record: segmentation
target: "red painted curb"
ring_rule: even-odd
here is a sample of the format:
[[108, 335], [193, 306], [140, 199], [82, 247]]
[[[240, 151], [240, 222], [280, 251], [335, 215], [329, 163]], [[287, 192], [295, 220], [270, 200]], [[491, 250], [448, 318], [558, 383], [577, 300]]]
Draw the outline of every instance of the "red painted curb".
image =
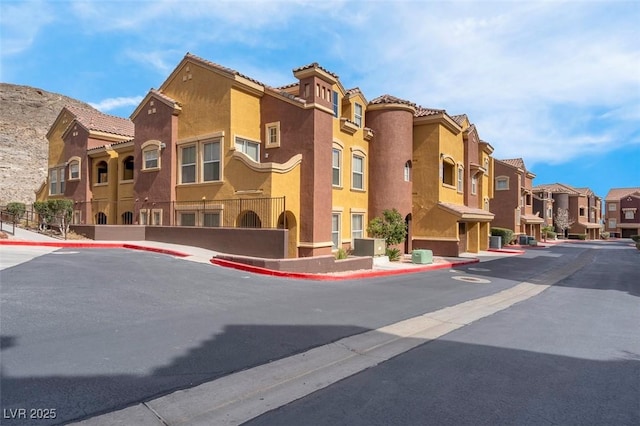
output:
[[480, 259], [472, 259], [468, 261], [463, 261], [458, 263], [448, 262], [426, 265], [422, 267], [418, 267], [390, 270], [357, 271], [350, 274], [341, 275], [319, 274], [279, 271], [227, 260], [212, 258], [211, 263], [218, 266], [227, 267], [248, 272], [265, 275], [287, 278], [307, 279], [321, 281], [334, 281], [356, 279], [381, 277], [388, 276], [414, 273], [448, 268], [470, 264], [478, 263]]
[[120, 248], [154, 252], [164, 254], [180, 257], [187, 257], [191, 255], [173, 250], [154, 247], [150, 247], [126, 243], [85, 243], [81, 242], [55, 241], [41, 241], [43, 242], [33, 241], [5, 240], [0, 240], [0, 245], [29, 246], [41, 246], [48, 247], [71, 248]]

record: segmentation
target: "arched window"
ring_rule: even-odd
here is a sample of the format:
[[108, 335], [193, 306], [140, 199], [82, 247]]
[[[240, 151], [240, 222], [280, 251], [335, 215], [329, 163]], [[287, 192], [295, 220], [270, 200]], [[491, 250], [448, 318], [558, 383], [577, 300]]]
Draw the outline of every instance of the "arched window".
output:
[[134, 218], [133, 212], [129, 211], [122, 213], [122, 224], [129, 225], [133, 224], [133, 216]]
[[409, 182], [411, 181], [411, 174], [412, 164], [410, 160], [406, 162], [404, 166], [404, 181]]
[[107, 215], [105, 214], [106, 213], [100, 212], [96, 214], [96, 224], [101, 225], [106, 225], [107, 223]]
[[240, 219], [239, 226], [245, 228], [262, 228], [260, 217], [253, 211], [247, 211], [242, 213]]
[[108, 181], [108, 166], [106, 162], [104, 161], [99, 161], [101, 162], [97, 163], [96, 170], [96, 183], [100, 184], [101, 183], [107, 183]]
[[123, 164], [123, 171], [122, 180], [133, 180], [134, 176], [134, 158], [133, 156], [129, 156], [124, 159]]

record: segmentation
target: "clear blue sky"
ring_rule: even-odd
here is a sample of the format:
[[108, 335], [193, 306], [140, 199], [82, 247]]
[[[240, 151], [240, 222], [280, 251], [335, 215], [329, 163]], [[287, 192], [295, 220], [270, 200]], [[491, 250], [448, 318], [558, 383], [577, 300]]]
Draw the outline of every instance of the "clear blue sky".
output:
[[494, 146], [496, 159], [523, 157], [529, 170], [537, 175], [534, 184], [560, 182], [579, 187], [589, 187], [603, 198], [611, 187], [640, 187], [640, 1], [415, 1], [192, 1], [188, 0], [116, 1], [22, 1], [0, 0], [1, 81], [32, 86], [87, 101], [105, 113], [128, 117], [149, 89], [158, 87], [187, 52], [234, 69], [273, 87], [293, 82], [292, 69], [315, 62], [340, 76], [345, 88], [359, 87], [368, 100], [387, 93], [427, 107], [445, 109], [452, 115], [466, 113], [477, 126], [480, 136]]

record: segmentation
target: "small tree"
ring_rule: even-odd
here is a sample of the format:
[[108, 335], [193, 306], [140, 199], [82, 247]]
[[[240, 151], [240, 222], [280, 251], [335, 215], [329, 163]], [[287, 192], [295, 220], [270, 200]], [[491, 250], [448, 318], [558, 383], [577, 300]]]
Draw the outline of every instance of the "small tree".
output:
[[563, 236], [566, 236], [565, 231], [571, 227], [575, 222], [575, 220], [569, 216], [569, 212], [568, 209], [562, 208], [558, 208], [554, 217], [554, 222], [557, 229], [559, 229]]
[[44, 231], [46, 227], [54, 224], [58, 226], [61, 236], [66, 239], [73, 211], [73, 201], [66, 199], [54, 199], [43, 202], [35, 202], [33, 206], [40, 217], [39, 231]]
[[26, 210], [26, 207], [24, 203], [20, 202], [11, 202], [7, 204], [6, 209], [8, 213], [12, 215], [14, 224], [17, 223], [24, 214]]
[[374, 218], [367, 226], [367, 231], [369, 235], [375, 238], [384, 238], [388, 251], [391, 246], [402, 243], [405, 239], [407, 234], [407, 229], [406, 224], [401, 214], [395, 209], [395, 208], [391, 210], [384, 210], [382, 216]]

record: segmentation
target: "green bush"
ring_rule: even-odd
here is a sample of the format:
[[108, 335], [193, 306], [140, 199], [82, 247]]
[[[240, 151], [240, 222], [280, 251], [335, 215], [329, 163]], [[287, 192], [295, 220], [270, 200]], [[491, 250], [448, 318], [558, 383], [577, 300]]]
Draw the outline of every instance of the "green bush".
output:
[[392, 261], [399, 261], [401, 256], [401, 251], [397, 248], [387, 248], [385, 252], [386, 256], [388, 256], [389, 260]]
[[639, 251], [640, 249], [640, 242], [637, 242], [636, 245], [636, 247]]
[[17, 223], [24, 214], [26, 210], [26, 207], [24, 203], [18, 202], [10, 202], [12, 203], [8, 203], [6, 207], [6, 211], [13, 217], [13, 223]]
[[639, 243], [640, 243], [640, 235], [632, 235], [631, 238], [634, 242]]
[[502, 240], [502, 245], [507, 245], [513, 243], [515, 239], [515, 235], [513, 230], [502, 228], [494, 227], [496, 228], [491, 228], [490, 233], [491, 231], [491, 236], [500, 236]]
[[602, 239], [606, 240], [610, 238], [610, 233], [605, 231], [606, 232], [601, 232], [600, 235], [601, 239]]
[[407, 234], [407, 229], [406, 224], [401, 214], [395, 209], [390, 210], [383, 210], [383, 217], [376, 217], [368, 224], [367, 231], [373, 238], [384, 238], [387, 246], [390, 246], [402, 243], [404, 241]]
[[587, 238], [587, 234], [568, 234], [567, 238], [570, 239], [586, 240]]
[[339, 260], [346, 259], [348, 256], [348, 252], [342, 248], [339, 248], [336, 253], [335, 256], [337, 260]]

